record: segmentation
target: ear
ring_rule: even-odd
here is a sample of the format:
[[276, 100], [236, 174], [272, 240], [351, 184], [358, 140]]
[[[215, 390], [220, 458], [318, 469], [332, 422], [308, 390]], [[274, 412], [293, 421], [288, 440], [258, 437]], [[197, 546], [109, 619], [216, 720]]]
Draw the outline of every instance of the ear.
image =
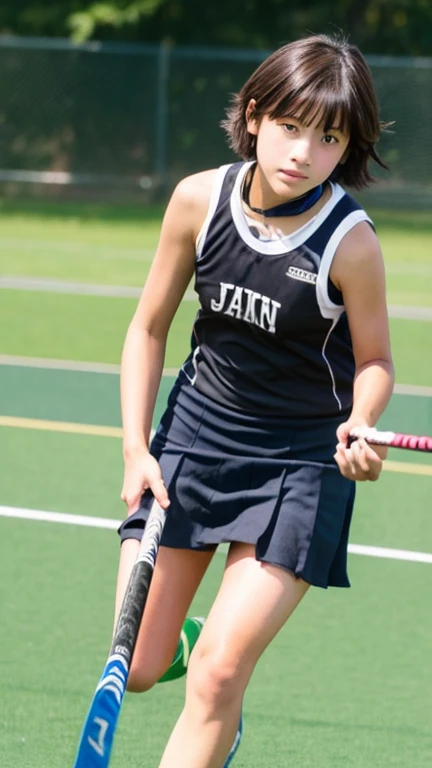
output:
[[247, 127], [249, 133], [256, 136], [258, 133], [259, 121], [256, 115], [256, 99], [251, 99], [248, 104], [245, 111], [245, 116]]

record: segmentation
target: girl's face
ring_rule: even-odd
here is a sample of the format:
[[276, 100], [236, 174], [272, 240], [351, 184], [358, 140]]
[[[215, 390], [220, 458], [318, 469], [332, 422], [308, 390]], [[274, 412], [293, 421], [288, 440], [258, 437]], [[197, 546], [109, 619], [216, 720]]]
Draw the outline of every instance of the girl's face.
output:
[[279, 198], [288, 199], [299, 196], [328, 179], [339, 162], [343, 162], [347, 152], [350, 137], [347, 133], [343, 133], [336, 124], [325, 132], [322, 123], [306, 126], [293, 116], [271, 119], [266, 114], [260, 118], [253, 118], [254, 101], [249, 104], [246, 115], [248, 132], [256, 136], [256, 150], [258, 165], [266, 182], [263, 192], [269, 206]]

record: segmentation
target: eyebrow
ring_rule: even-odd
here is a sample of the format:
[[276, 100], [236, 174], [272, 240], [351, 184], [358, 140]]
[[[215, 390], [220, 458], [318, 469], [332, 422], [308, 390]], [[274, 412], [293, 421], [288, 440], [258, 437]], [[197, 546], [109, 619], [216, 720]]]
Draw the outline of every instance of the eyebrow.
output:
[[[349, 131], [348, 127], [343, 128], [343, 120], [342, 124], [334, 125], [330, 127], [326, 127], [325, 117], [318, 123], [317, 128], [323, 126], [324, 131], [327, 132], [331, 131], [338, 132], [343, 135], [346, 135]], [[276, 117], [273, 119], [282, 120], [294, 120], [300, 123], [304, 123], [304, 120], [296, 113], [289, 112], [282, 115]]]
[[[288, 114], [282, 116], [276, 119], [283, 120], [295, 120], [300, 123], [303, 121], [297, 116], [292, 114]], [[328, 132], [328, 131], [332, 131], [341, 133], [345, 133], [341, 125], [334, 125], [326, 128], [324, 124], [324, 130]], [[325, 121], [321, 121], [317, 126], [318, 129]]]

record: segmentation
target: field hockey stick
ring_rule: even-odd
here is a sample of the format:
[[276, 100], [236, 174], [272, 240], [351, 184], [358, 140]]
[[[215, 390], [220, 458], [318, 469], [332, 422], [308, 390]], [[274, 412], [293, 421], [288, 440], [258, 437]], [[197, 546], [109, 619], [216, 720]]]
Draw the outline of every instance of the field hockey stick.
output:
[[368, 427], [355, 427], [350, 432], [350, 442], [357, 439], [361, 438], [365, 439], [367, 443], [374, 445], [378, 445], [404, 449], [408, 450], [424, 452], [432, 452], [432, 437], [420, 436], [397, 433], [389, 431], [380, 431], [374, 428]]
[[119, 615], [109, 656], [93, 698], [82, 731], [74, 768], [106, 768], [109, 764], [116, 726], [126, 688], [130, 666], [147, 597], [167, 513], [154, 501], [144, 532], [138, 555], [132, 570]]

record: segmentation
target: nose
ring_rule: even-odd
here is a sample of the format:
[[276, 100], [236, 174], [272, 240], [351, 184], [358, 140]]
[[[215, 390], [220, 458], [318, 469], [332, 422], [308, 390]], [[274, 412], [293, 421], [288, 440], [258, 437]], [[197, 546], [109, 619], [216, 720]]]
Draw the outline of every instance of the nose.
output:
[[311, 158], [312, 152], [311, 141], [308, 137], [302, 136], [304, 137], [300, 137], [293, 143], [291, 153], [291, 161], [293, 161], [300, 165], [304, 165], [309, 166], [311, 163]]

